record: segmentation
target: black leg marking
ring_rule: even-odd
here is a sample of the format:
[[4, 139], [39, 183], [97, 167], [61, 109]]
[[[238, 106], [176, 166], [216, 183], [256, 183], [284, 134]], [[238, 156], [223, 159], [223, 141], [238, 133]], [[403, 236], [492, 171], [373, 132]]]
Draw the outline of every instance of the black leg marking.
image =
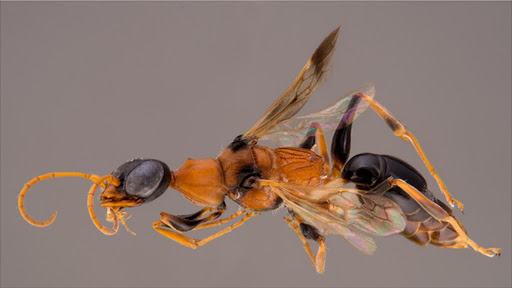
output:
[[323, 239], [324, 238], [320, 233], [317, 228], [308, 224], [302, 223], [300, 225], [300, 229], [303, 236], [307, 239], [313, 240], [318, 242], [318, 241]]
[[340, 122], [334, 134], [331, 147], [331, 157], [333, 160], [332, 176], [339, 177], [339, 174], [349, 157], [351, 145], [351, 133], [352, 123], [354, 116], [354, 110], [359, 104], [361, 100], [361, 96], [356, 94], [352, 98], [347, 108], [347, 110]]
[[[191, 230], [195, 228], [199, 225], [207, 222], [212, 221], [218, 218], [222, 215], [226, 208], [224, 201], [223, 203], [216, 208], [204, 208], [197, 212], [192, 214], [184, 215], [179, 215], [177, 216], [163, 212], [161, 214], [161, 220], [168, 225], [178, 231], [182, 232], [186, 232]], [[207, 214], [211, 212], [214, 212], [209, 215], [201, 219], [198, 219]]]
[[314, 135], [310, 136], [308, 135], [299, 146], [299, 148], [307, 149], [311, 149], [315, 144], [316, 143], [315, 139], [316, 137]]
[[348, 159], [350, 153], [351, 143], [351, 132], [352, 124], [344, 126], [340, 129], [336, 129], [333, 139], [331, 147], [331, 156], [334, 162], [333, 165], [340, 170], [341, 170], [344, 165]]
[[316, 126], [314, 122], [313, 124], [311, 124], [306, 136], [301, 144], [299, 144], [299, 148], [307, 149], [311, 149], [316, 143]]

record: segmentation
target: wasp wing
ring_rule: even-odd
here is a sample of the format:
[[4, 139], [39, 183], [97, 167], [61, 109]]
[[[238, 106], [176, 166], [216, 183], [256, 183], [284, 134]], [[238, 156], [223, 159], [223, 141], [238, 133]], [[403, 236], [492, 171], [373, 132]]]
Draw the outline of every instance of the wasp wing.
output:
[[263, 140], [271, 140], [279, 146], [288, 147], [295, 147], [301, 142], [310, 129], [316, 129], [314, 123], [320, 124], [324, 133], [327, 133], [343, 127], [350, 124], [362, 113], [367, 109], [369, 105], [366, 101], [362, 101], [357, 95], [361, 93], [373, 98], [375, 94], [375, 88], [373, 84], [368, 83], [346, 94], [333, 104], [318, 112], [285, 120], [280, 123], [259, 137]]
[[329, 199], [330, 207], [330, 212], [336, 215], [352, 226], [356, 227], [360, 230], [374, 235], [385, 236], [402, 232], [406, 225], [406, 221], [403, 212], [397, 204], [384, 196], [368, 194], [360, 195], [348, 192], [343, 192], [338, 195], [334, 196]]
[[328, 35], [314, 52], [292, 84], [272, 105], [251, 129], [243, 135], [243, 139], [258, 139], [260, 135], [271, 129], [280, 122], [294, 116], [304, 105], [309, 99], [313, 91], [314, 91], [327, 80], [330, 71], [331, 63], [335, 49], [336, 42], [339, 33], [340, 27], [339, 27]]
[[373, 239], [349, 228], [338, 218], [332, 215], [319, 203], [312, 202], [297, 196], [296, 189], [289, 186], [281, 186], [277, 183], [272, 185], [271, 188], [278, 196], [282, 198], [285, 203], [286, 207], [318, 229], [324, 234], [329, 233], [337, 234], [343, 237], [347, 242], [360, 251], [365, 254], [372, 255], [376, 250], [376, 245]]
[[380, 195], [370, 194], [366, 191], [348, 188], [336, 187], [339, 183], [338, 181], [319, 187], [304, 186], [293, 184], [262, 180], [262, 184], [270, 187], [285, 203], [286, 207], [323, 232], [329, 232], [341, 235], [353, 246], [365, 254], [373, 254], [377, 248], [373, 239], [350, 228], [353, 227], [370, 234], [384, 236], [402, 232], [405, 227], [405, 217], [399, 206], [392, 201]]

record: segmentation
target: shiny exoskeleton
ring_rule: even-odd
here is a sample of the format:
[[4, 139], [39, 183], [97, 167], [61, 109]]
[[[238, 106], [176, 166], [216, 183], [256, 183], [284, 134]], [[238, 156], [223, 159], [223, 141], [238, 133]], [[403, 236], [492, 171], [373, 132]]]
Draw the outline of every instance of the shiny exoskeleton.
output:
[[119, 203], [123, 201], [138, 201], [140, 204], [149, 202], [161, 196], [168, 188], [172, 180], [171, 176], [171, 172], [169, 168], [164, 162], [153, 159], [134, 159], [123, 164], [110, 174], [120, 182], [117, 186], [109, 185], [102, 195], [101, 199], [103, 203]]
[[[315, 90], [327, 80], [339, 31], [339, 27], [329, 34], [315, 51], [292, 84], [281, 96], [247, 132], [237, 137], [215, 158], [189, 159], [178, 169], [171, 171], [163, 161], [151, 159], [136, 159], [125, 163], [110, 174], [103, 176], [73, 172], [51, 173], [39, 176], [28, 182], [20, 193], [18, 205], [22, 216], [31, 224], [42, 227], [49, 225], [55, 220], [55, 212], [48, 221], [40, 222], [32, 219], [24, 209], [24, 198], [27, 190], [38, 181], [58, 177], [82, 177], [95, 182], [89, 191], [87, 204], [92, 221], [101, 232], [110, 235], [117, 233], [120, 223], [127, 229], [124, 208], [135, 207], [157, 199], [168, 187], [177, 190], [189, 201], [203, 207], [200, 211], [186, 215], [175, 215], [163, 212], [153, 226], [155, 230], [171, 240], [190, 248], [197, 248], [231, 231], [262, 212], [285, 207], [287, 212], [285, 220], [297, 234], [318, 273], [323, 273], [326, 254], [325, 238], [327, 234], [341, 236], [354, 247], [367, 254], [375, 253], [375, 241], [361, 232], [381, 236], [401, 234], [419, 245], [431, 244], [447, 248], [471, 248], [487, 256], [500, 255], [498, 248], [483, 248], [470, 239], [461, 223], [456, 219], [451, 209], [429, 191], [424, 177], [412, 166], [393, 156], [365, 153], [354, 156], [349, 160], [352, 124], [356, 117], [369, 107], [385, 121], [396, 136], [412, 144], [449, 203], [462, 209], [463, 205], [451, 195], [426, 156], [414, 135], [393, 115], [373, 98], [375, 91], [373, 84], [367, 84], [347, 94], [332, 105], [318, 112], [303, 116], [293, 117], [307, 101]], [[112, 228], [106, 228], [98, 221], [93, 208], [94, 195], [98, 185], [105, 189], [101, 196], [101, 206], [107, 209], [107, 220], [113, 222]], [[203, 239], [187, 237], [185, 232], [221, 225], [236, 219], [235, 223]], [[240, 206], [238, 211], [227, 217], [219, 219], [227, 209], [224, 201], [226, 196]], [[325, 141], [324, 130], [334, 132], [330, 154]], [[280, 144], [278, 149], [257, 144], [263, 138]], [[312, 240], [319, 245], [315, 257], [307, 240]]]
[[[112, 174], [118, 178], [125, 178], [119, 176], [135, 174], [129, 169], [139, 170], [141, 166], [156, 167], [142, 170], [148, 174], [140, 179], [155, 179], [147, 183], [168, 183], [183, 194], [191, 202], [207, 207], [225, 209], [224, 199], [225, 195], [242, 207], [258, 212], [277, 209], [284, 201], [268, 186], [259, 186], [258, 182], [263, 179], [309, 186], [321, 186], [329, 176], [323, 170], [324, 160], [310, 149], [315, 145], [315, 139], [308, 136], [298, 148], [291, 147], [274, 149], [264, 146], [251, 144], [239, 136], [221, 152], [217, 159], [188, 159], [181, 168], [169, 173], [164, 173], [162, 168], [152, 162], [143, 162], [139, 159], [125, 163]], [[402, 179], [424, 194], [429, 200], [438, 205], [453, 217], [452, 210], [429, 191], [424, 177], [413, 167], [404, 161], [392, 156], [367, 153], [356, 155], [346, 163], [350, 150], [350, 139], [352, 124], [336, 131], [331, 147], [333, 159], [337, 159], [344, 167], [339, 176], [345, 180], [356, 184], [356, 188], [366, 191], [371, 191], [390, 178]], [[465, 247], [464, 240], [448, 222], [437, 220], [424, 209], [412, 198], [399, 187], [392, 187], [382, 195], [400, 206], [406, 217], [407, 224], [401, 234], [420, 245], [432, 244], [444, 247], [457, 248]], [[193, 215], [174, 216], [167, 214], [173, 227], [181, 231], [189, 231], [205, 221], [198, 221]], [[323, 236], [312, 225], [300, 222], [301, 232], [305, 238], [315, 240]], [[163, 192], [160, 186], [152, 195], [144, 193], [147, 197], [145, 201], [156, 198]], [[123, 189], [128, 195], [136, 195], [142, 192], [129, 192], [125, 185]], [[140, 189], [145, 191], [156, 185], [152, 184]], [[126, 177], [125, 184], [131, 178]]]
[[[390, 177], [397, 179], [402, 179], [422, 193], [431, 201], [442, 208], [453, 217], [453, 212], [448, 206], [434, 196], [432, 192], [428, 190], [426, 181], [420, 173], [410, 165], [402, 160], [392, 156], [386, 155], [380, 155], [369, 153], [363, 153], [355, 156], [349, 160], [342, 171], [341, 177], [357, 184], [356, 187], [362, 190], [371, 190]], [[404, 230], [401, 234], [417, 244], [422, 245], [431, 244], [448, 248], [464, 248], [463, 239], [458, 239], [466, 235], [459, 235], [451, 225], [447, 222], [437, 220], [420, 206], [417, 202], [401, 189], [397, 187], [393, 187], [383, 195], [399, 205], [405, 215], [407, 220], [407, 224]]]

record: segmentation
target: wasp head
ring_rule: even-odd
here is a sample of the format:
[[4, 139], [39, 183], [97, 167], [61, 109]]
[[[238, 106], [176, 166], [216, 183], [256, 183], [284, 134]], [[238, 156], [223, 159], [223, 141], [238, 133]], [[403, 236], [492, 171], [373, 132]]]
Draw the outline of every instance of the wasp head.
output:
[[132, 207], [141, 205], [143, 203], [149, 202], [159, 197], [168, 188], [172, 178], [171, 172], [168, 166], [164, 163], [160, 161], [151, 159], [134, 159], [123, 164], [110, 174], [119, 181], [119, 185], [109, 184], [101, 195], [102, 207]]

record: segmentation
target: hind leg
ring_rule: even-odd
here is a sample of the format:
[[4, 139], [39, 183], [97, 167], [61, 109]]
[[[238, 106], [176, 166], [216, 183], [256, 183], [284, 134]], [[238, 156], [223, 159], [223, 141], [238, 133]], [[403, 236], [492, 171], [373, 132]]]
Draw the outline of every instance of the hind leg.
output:
[[455, 199], [447, 189], [444, 183], [426, 156], [424, 152], [416, 138], [395, 116], [379, 103], [370, 97], [361, 93], [359, 94], [372, 108], [387, 124], [393, 131], [394, 134], [404, 140], [411, 142], [417, 152], [425, 164], [431, 174], [437, 182], [439, 187], [452, 207], [453, 207], [455, 202], [463, 213], [463, 204], [459, 201]]
[[469, 238], [459, 221], [438, 205], [429, 199], [414, 187], [401, 179], [388, 179], [390, 185], [399, 187], [415, 200], [421, 207], [437, 220], [449, 223], [460, 236], [460, 243], [464, 248], [468, 245], [476, 251], [484, 255], [491, 257], [502, 254], [499, 248], [484, 248]]
[[[343, 116], [334, 134], [331, 146], [331, 157], [333, 163], [331, 173], [331, 178], [333, 179], [340, 178], [341, 172], [349, 157], [351, 145], [351, 136], [352, 122], [355, 115], [354, 113], [346, 112]], [[351, 101], [347, 107], [347, 111], [351, 111], [353, 108], [358, 106], [362, 98], [356, 95], [352, 97]]]

